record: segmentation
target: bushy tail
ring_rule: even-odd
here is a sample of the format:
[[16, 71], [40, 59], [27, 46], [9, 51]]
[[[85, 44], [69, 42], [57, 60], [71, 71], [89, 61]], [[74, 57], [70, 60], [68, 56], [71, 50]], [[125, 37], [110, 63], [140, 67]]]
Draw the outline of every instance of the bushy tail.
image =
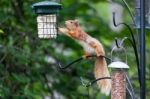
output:
[[[106, 61], [104, 57], [99, 57], [96, 59], [95, 66], [95, 71], [94, 69], [95, 77], [96, 79], [104, 77], [110, 77], [109, 71], [108, 70]], [[101, 93], [106, 94], [104, 95], [109, 95], [109, 94], [111, 90], [111, 80], [109, 79], [103, 79], [98, 81], [97, 82], [97, 83], [100, 89], [101, 89]]]

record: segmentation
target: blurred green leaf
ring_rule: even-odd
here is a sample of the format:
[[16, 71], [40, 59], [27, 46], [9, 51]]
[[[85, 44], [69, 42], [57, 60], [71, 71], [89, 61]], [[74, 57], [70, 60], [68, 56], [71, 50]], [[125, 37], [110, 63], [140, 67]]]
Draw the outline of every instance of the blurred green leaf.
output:
[[1, 28], [0, 30], [0, 34], [3, 34], [4, 32]]
[[29, 78], [24, 75], [19, 74], [21, 75], [19, 75], [14, 73], [12, 73], [13, 78], [16, 80], [18, 81], [16, 82], [23, 83], [24, 84], [29, 82], [31, 80]]

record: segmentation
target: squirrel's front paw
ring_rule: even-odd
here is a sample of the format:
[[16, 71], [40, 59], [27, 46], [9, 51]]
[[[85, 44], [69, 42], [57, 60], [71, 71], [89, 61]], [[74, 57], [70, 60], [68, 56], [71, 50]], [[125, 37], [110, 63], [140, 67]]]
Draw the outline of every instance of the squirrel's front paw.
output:
[[68, 31], [68, 29], [64, 28], [58, 28], [58, 30], [63, 33], [69, 32]]

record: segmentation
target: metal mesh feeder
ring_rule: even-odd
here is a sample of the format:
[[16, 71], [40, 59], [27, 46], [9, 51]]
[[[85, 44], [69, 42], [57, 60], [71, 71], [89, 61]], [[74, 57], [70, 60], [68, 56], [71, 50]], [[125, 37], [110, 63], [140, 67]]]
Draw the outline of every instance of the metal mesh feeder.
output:
[[57, 24], [58, 14], [61, 8], [61, 4], [55, 2], [47, 1], [42, 1], [44, 2], [39, 2], [32, 5], [32, 7], [35, 12], [38, 16], [37, 17], [37, 21], [38, 37], [41, 38], [55, 38], [57, 37], [57, 33], [58, 29], [57, 28]]

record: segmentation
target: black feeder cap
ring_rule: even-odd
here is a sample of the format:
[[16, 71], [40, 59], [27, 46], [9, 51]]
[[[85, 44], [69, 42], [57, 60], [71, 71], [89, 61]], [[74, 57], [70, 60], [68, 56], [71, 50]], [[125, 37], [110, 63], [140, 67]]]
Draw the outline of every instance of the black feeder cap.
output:
[[62, 6], [61, 4], [55, 2], [49, 1], [44, 1], [42, 2], [34, 3], [32, 6], [32, 7], [36, 14], [42, 15], [51, 14], [56, 14], [61, 10]]

